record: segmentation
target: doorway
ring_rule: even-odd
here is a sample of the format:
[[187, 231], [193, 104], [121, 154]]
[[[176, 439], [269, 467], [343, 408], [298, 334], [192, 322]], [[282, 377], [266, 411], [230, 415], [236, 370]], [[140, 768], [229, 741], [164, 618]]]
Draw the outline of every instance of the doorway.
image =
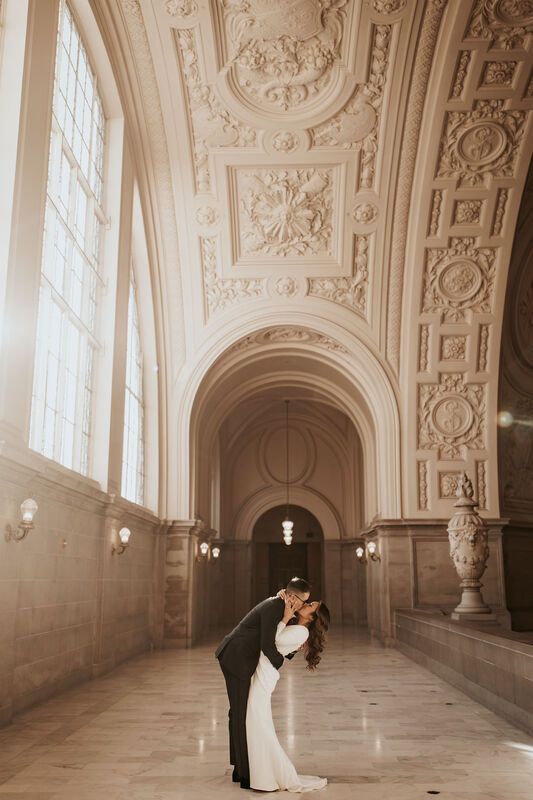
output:
[[297, 576], [308, 580], [312, 585], [311, 597], [320, 599], [323, 589], [323, 534], [321, 526], [316, 517], [304, 508], [297, 506], [290, 506], [291, 518], [294, 522], [294, 532], [293, 545], [287, 546], [282, 542], [281, 523], [285, 516], [285, 506], [279, 506], [271, 509], [260, 517], [255, 524], [252, 537], [253, 549], [253, 581], [252, 594], [255, 604], [266, 597], [275, 595], [280, 588], [284, 588], [292, 577]]

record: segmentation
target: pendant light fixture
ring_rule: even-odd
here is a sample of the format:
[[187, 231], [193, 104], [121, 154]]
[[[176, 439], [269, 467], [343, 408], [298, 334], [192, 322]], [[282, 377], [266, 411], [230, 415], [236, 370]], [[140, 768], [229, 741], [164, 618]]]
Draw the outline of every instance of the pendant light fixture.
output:
[[294, 524], [289, 517], [289, 400], [285, 400], [286, 408], [286, 470], [286, 516], [282, 524], [284, 543], [288, 546], [292, 544], [292, 533]]

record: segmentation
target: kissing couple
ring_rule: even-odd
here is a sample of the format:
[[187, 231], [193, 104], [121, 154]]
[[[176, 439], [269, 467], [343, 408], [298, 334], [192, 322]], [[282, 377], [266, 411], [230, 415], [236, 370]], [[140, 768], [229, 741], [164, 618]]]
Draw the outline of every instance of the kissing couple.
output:
[[216, 651], [225, 680], [230, 707], [229, 716], [230, 762], [233, 766], [233, 781], [240, 782], [241, 788], [268, 791], [284, 790], [294, 792], [306, 792], [326, 787], [327, 779], [314, 776], [298, 775], [295, 768], [278, 741], [272, 716], [271, 696], [280, 677], [279, 671], [285, 659], [292, 659], [298, 650], [302, 650], [309, 670], [314, 670], [320, 661], [330, 621], [329, 609], [320, 601], [310, 601], [310, 587], [307, 581], [295, 576], [277, 596], [266, 599], [253, 608], [223, 640]]

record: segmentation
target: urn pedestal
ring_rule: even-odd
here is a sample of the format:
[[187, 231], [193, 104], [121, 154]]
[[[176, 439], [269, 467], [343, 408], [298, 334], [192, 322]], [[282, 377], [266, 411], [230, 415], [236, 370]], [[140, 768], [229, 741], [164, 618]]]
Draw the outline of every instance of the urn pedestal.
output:
[[465, 472], [460, 478], [457, 491], [457, 500], [454, 505], [457, 510], [449, 521], [448, 532], [450, 547], [450, 554], [461, 581], [462, 596], [459, 604], [451, 615], [453, 620], [473, 620], [477, 622], [498, 622], [498, 618], [484, 602], [481, 591], [482, 584], [480, 579], [485, 571], [489, 555], [488, 530], [484, 521], [476, 511], [477, 504], [473, 498], [473, 486]]

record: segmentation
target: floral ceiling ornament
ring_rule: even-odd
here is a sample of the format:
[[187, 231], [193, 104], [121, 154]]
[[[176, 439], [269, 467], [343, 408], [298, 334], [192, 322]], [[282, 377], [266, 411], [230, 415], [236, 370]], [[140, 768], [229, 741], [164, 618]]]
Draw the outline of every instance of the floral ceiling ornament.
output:
[[374, 203], [368, 202], [362, 203], [355, 206], [352, 212], [352, 216], [355, 222], [362, 224], [370, 224], [374, 222], [378, 215], [378, 208]]
[[451, 460], [465, 457], [467, 449], [484, 449], [486, 428], [486, 392], [487, 388], [485, 384], [466, 384], [463, 373], [445, 373], [440, 376], [440, 384], [419, 384], [418, 421], [418, 448], [423, 449], [436, 449], [440, 460]]
[[201, 238], [201, 248], [204, 277], [204, 287], [208, 310], [209, 314], [239, 302], [260, 297], [265, 295], [265, 280], [256, 278], [250, 279], [222, 278], [217, 275], [217, 252], [216, 239], [212, 237]]
[[422, 312], [439, 312], [444, 322], [463, 322], [468, 311], [480, 313], [491, 312], [495, 273], [495, 250], [491, 248], [475, 248], [475, 238], [452, 238], [450, 248], [432, 248], [427, 250], [426, 270], [422, 308]]
[[283, 111], [298, 107], [325, 89], [333, 66], [339, 57], [348, 0], [245, 0], [223, 0], [226, 28], [232, 50], [229, 63], [235, 70], [237, 82], [244, 94], [262, 108], [267, 107]]
[[196, 184], [198, 192], [209, 192], [211, 188], [211, 179], [209, 159], [210, 148], [230, 146], [250, 147], [255, 145], [257, 136], [256, 131], [238, 121], [227, 111], [222, 106], [216, 98], [210, 85], [206, 83], [202, 75], [198, 55], [194, 29], [173, 30], [187, 93], [187, 97], [192, 125], [194, 148], [193, 154], [196, 178]]
[[219, 219], [218, 211], [214, 208], [209, 206], [202, 206], [197, 209], [196, 214], [196, 219], [198, 223], [203, 226], [211, 226], [217, 223]]
[[195, 15], [198, 11], [197, 3], [193, 0], [165, 0], [165, 8], [168, 14], [180, 18], [186, 18]]
[[298, 285], [294, 278], [290, 277], [279, 277], [275, 284], [276, 292], [281, 296], [292, 297], [297, 293], [298, 289]]
[[511, 49], [522, 48], [526, 45], [528, 37], [533, 31], [533, 6], [530, 0], [478, 0], [471, 15], [467, 34], [469, 38], [477, 38], [490, 39], [492, 48], [501, 49]]
[[272, 136], [272, 146], [276, 151], [284, 153], [290, 153], [298, 147], [300, 142], [299, 137], [295, 134], [289, 131], [281, 131]]
[[337, 303], [358, 312], [364, 316], [366, 311], [366, 297], [368, 278], [368, 236], [359, 236], [355, 237], [354, 273], [353, 277], [321, 278], [312, 278], [308, 280], [309, 286], [308, 294]]
[[373, 177], [373, 163], [377, 150], [377, 131], [387, 73], [392, 27], [388, 25], [374, 26], [374, 38], [371, 56], [368, 82], [357, 89], [342, 111], [330, 120], [312, 129], [314, 146], [340, 146], [346, 149], [362, 150], [361, 185], [368, 187], [372, 185]]
[[238, 191], [240, 199], [240, 227], [241, 255], [286, 256], [331, 255], [333, 206], [333, 169], [303, 168], [303, 169], [239, 171], [237, 175]]
[[378, 13], [388, 15], [398, 13], [406, 7], [407, 0], [373, 0], [373, 9]]
[[510, 111], [505, 109], [503, 100], [477, 101], [473, 112], [448, 112], [445, 132], [442, 139], [437, 177], [456, 178], [461, 186], [481, 186], [490, 177], [513, 177], [516, 158], [522, 138], [526, 111]]

